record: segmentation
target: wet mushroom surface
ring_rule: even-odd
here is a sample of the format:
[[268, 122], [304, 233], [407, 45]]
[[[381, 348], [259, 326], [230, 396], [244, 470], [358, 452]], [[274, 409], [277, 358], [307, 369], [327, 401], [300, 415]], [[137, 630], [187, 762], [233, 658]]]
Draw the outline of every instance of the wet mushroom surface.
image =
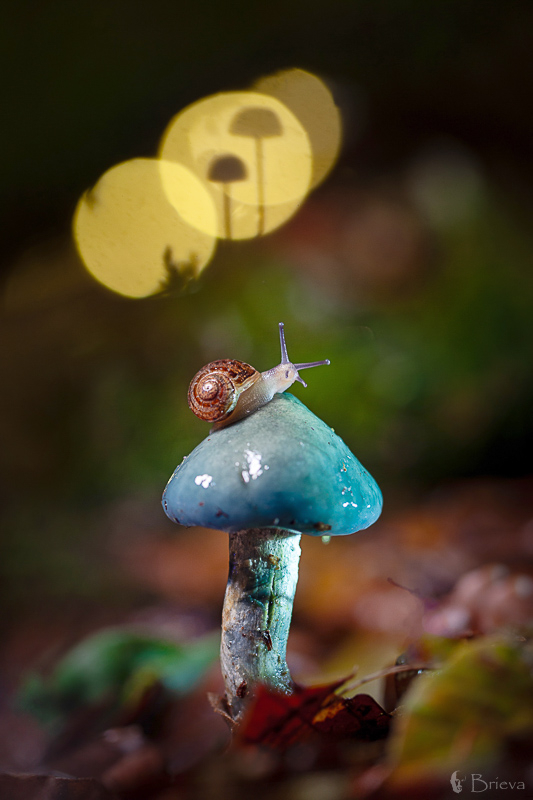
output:
[[163, 496], [163, 506], [170, 519], [184, 526], [200, 526], [233, 532], [252, 527], [271, 527], [314, 535], [346, 535], [368, 527], [378, 518], [382, 507], [382, 494], [376, 483], [338, 435], [293, 395], [285, 393], [237, 424], [211, 432], [177, 468], [168, 483]]
[[286, 662], [286, 648], [298, 575], [301, 533], [316, 536], [346, 535], [368, 527], [380, 516], [383, 496], [376, 483], [337, 434], [292, 395], [283, 393], [235, 424], [211, 432], [177, 468], [167, 484], [162, 501], [168, 518], [182, 525], [215, 528], [229, 533], [230, 567], [223, 611], [221, 653], [221, 662], [226, 690], [223, 706], [225, 713], [236, 723], [241, 721], [249, 698], [257, 685], [264, 684], [284, 693], [290, 693], [294, 687]]

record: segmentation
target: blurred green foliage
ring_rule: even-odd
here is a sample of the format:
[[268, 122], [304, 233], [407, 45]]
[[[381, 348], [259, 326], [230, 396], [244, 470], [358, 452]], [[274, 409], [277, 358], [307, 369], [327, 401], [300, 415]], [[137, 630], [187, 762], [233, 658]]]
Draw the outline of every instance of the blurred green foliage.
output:
[[[160, 0], [143, 8], [118, 0], [101, 4], [54, 2], [10, 7], [2, 25], [8, 110], [2, 130], [2, 177], [0, 192], [5, 278], [0, 336], [0, 455], [3, 540], [0, 561], [6, 609], [34, 602], [36, 596], [107, 595], [119, 581], [107, 560], [105, 515], [118, 501], [144, 501], [156, 525], [168, 525], [158, 504], [161, 491], [177, 463], [207, 432], [207, 426], [191, 416], [185, 401], [188, 381], [201, 365], [214, 358], [232, 356], [263, 370], [278, 363], [277, 322], [285, 322], [289, 352], [296, 361], [328, 357], [332, 365], [311, 375], [307, 391], [298, 385], [294, 392], [337, 431], [383, 486], [386, 504], [445, 479], [474, 474], [518, 475], [530, 472], [533, 387], [531, 176], [533, 134], [527, 97], [533, 11], [529, 3], [481, 3], [361, 2], [248, 4], [210, 2], [202, 8]], [[224, 244], [198, 284], [182, 294], [132, 302], [110, 294], [85, 275], [68, 242], [72, 212], [79, 196], [109, 165], [141, 153], [153, 155], [161, 129], [175, 112], [207, 93], [244, 86], [263, 73], [294, 64], [330, 77], [346, 120], [345, 150], [327, 189], [393, 184], [401, 194], [413, 161], [435, 138], [447, 137], [465, 147], [483, 180], [477, 201], [445, 226], [419, 212], [429, 243], [418, 273], [403, 284], [383, 286], [378, 275], [364, 293], [347, 267], [340, 287], [297, 266], [275, 236], [258, 242]], [[452, 209], [464, 206], [464, 187], [458, 184], [446, 199]]]
[[176, 695], [188, 694], [205, 676], [206, 672], [219, 656], [219, 636], [210, 636], [182, 644], [125, 629], [107, 629], [84, 640], [71, 650], [54, 668], [53, 673], [46, 677], [36, 673], [27, 677], [18, 697], [20, 707], [36, 716], [41, 722], [57, 730], [79, 709], [105, 704], [108, 710], [134, 706], [142, 700], [143, 694], [157, 682]]

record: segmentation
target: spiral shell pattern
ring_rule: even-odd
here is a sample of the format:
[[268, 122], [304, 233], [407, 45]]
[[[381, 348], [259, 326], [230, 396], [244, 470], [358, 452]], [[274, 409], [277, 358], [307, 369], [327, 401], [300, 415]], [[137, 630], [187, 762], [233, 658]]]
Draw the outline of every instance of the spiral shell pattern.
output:
[[188, 405], [195, 415], [206, 421], [213, 422], [219, 422], [227, 418], [235, 408], [241, 393], [251, 385], [261, 374], [247, 363], [235, 360], [224, 359], [211, 362], [202, 368], [192, 379], [188, 392]]

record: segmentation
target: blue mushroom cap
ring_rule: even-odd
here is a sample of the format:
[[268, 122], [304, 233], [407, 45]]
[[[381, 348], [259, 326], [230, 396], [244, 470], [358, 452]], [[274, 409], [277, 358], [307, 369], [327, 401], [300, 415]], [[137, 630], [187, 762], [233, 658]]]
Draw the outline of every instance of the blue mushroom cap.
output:
[[286, 393], [278, 396], [245, 419], [209, 434], [176, 469], [165, 488], [162, 501], [164, 510], [170, 519], [185, 526], [200, 526], [234, 532], [250, 528], [275, 528], [315, 535], [347, 535], [366, 528], [376, 521], [382, 511], [382, 494], [377, 484], [335, 432], [292, 395]]

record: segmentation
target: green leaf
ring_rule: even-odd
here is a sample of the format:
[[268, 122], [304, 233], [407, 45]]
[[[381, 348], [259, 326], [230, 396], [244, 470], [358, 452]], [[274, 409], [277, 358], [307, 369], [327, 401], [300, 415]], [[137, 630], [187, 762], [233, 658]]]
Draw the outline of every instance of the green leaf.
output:
[[157, 681], [176, 694], [185, 694], [195, 687], [218, 656], [219, 635], [210, 635], [191, 642], [177, 643], [122, 629], [107, 629], [85, 639], [72, 649], [58, 664], [50, 676], [44, 677], [38, 674], [31, 674], [20, 692], [19, 701], [21, 706], [46, 724], [61, 724], [69, 714], [85, 706], [106, 701], [118, 706], [133, 703], [144, 690]]

